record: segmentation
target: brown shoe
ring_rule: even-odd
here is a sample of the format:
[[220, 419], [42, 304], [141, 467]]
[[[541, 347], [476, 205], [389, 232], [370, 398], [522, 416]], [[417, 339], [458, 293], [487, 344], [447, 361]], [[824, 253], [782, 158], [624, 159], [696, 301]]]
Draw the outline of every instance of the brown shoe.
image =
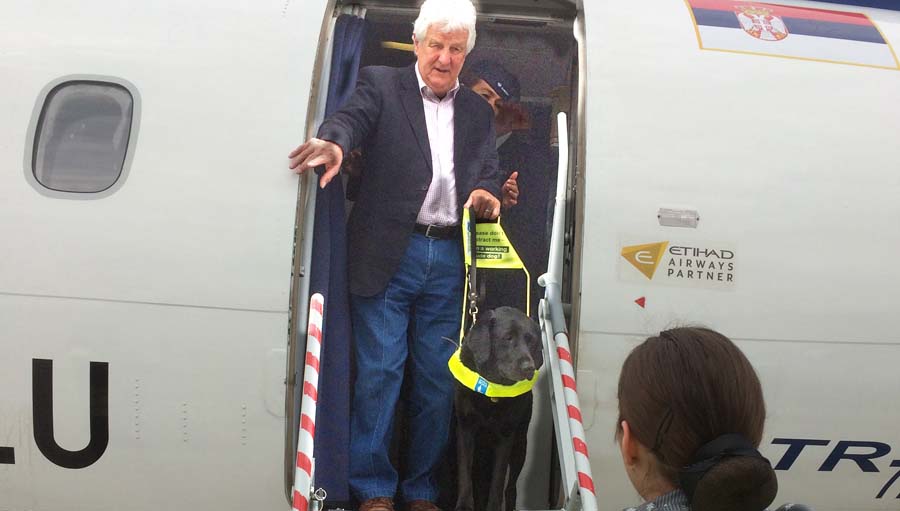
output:
[[394, 508], [392, 499], [388, 497], [378, 497], [366, 500], [359, 505], [359, 511], [394, 511]]
[[429, 501], [425, 500], [415, 500], [410, 502], [408, 507], [409, 511], [442, 511], [435, 504]]

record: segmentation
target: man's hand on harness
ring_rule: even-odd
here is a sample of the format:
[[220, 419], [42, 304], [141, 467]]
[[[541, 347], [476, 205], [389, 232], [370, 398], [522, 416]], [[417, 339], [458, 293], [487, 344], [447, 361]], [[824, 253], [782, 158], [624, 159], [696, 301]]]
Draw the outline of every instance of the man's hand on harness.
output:
[[289, 168], [294, 170], [297, 174], [301, 174], [308, 169], [321, 165], [325, 165], [325, 171], [320, 178], [320, 187], [324, 188], [340, 171], [343, 155], [342, 149], [336, 143], [316, 138], [311, 138], [289, 154], [290, 162]]
[[490, 220], [494, 220], [499, 216], [500, 210], [500, 201], [489, 192], [482, 189], [474, 189], [470, 195], [468, 200], [463, 207], [466, 208], [473, 207], [478, 218]]

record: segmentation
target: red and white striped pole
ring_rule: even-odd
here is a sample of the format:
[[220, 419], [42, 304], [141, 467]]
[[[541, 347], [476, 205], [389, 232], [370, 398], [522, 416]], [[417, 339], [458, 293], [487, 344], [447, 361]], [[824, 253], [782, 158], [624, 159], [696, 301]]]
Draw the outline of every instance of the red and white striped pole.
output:
[[313, 453], [315, 432], [316, 409], [317, 403], [324, 306], [324, 297], [317, 292], [310, 299], [306, 356], [303, 374], [303, 392], [301, 404], [300, 427], [299, 431], [292, 507], [294, 511], [307, 511], [309, 507], [312, 488], [314, 467]]
[[597, 506], [595, 489], [590, 464], [582, 418], [576, 384], [573, 362], [566, 332], [559, 332], [554, 337], [557, 347], [560, 373], [564, 389], [563, 393], [568, 415], [569, 429], [571, 433], [575, 457], [575, 464], [581, 496], [582, 509], [586, 511], [597, 511]]

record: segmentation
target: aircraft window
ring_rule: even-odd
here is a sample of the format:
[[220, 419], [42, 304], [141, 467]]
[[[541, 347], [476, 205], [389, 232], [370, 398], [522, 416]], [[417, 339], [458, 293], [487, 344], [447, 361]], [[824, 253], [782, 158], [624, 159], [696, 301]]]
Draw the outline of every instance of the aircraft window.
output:
[[134, 107], [134, 98], [125, 87], [113, 83], [93, 81], [70, 81], [59, 84], [48, 93], [39, 117], [35, 134], [31, 169], [37, 181], [48, 189], [62, 192], [91, 193], [103, 192], [113, 186], [122, 174], [131, 132]]

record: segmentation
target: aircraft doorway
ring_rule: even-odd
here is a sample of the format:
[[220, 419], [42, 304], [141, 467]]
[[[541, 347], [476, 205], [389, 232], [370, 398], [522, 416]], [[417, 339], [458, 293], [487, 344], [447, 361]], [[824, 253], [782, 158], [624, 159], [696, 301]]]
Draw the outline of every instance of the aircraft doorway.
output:
[[[578, 95], [578, 44], [574, 36], [576, 7], [568, 2], [560, 1], [538, 6], [504, 5], [500, 2], [479, 2], [478, 38], [474, 50], [468, 55], [460, 79], [469, 88], [485, 78], [503, 91], [504, 99], [518, 114], [497, 137], [501, 173], [505, 179], [515, 173], [519, 193], [516, 204], [501, 211], [501, 222], [529, 271], [532, 282], [527, 282], [519, 271], [501, 271], [490, 277], [482, 293], [486, 297], [485, 308], [509, 305], [525, 310], [526, 285], [531, 287], [532, 305], [529, 314], [536, 319], [537, 303], [544, 294], [536, 279], [546, 271], [558, 164], [557, 132], [554, 125], [557, 112], [569, 112], [571, 140], [578, 137], [576, 107]], [[335, 8], [336, 14], [351, 12], [365, 19], [365, 37], [359, 57], [359, 68], [373, 65], [408, 66], [415, 61], [411, 43], [412, 25], [417, 13], [416, 2], [357, 2]], [[525, 468], [519, 479], [519, 507], [535, 509], [547, 508], [557, 501], [558, 473], [549, 400], [546, 393], [535, 399], [535, 411], [529, 438], [529, 452]], [[357, 186], [353, 174], [365, 172], [365, 158], [363, 154], [354, 158], [353, 168], [344, 168], [347, 216], [353, 207]], [[402, 410], [398, 415], [394, 436], [395, 465], [402, 471], [402, 439], [405, 433]], [[456, 493], [451, 469], [443, 485]], [[326, 470], [324, 458], [316, 470]], [[452, 502], [440, 502], [444, 507], [453, 508]], [[343, 493], [329, 490], [329, 496]], [[323, 72], [320, 83], [328, 81]]]

